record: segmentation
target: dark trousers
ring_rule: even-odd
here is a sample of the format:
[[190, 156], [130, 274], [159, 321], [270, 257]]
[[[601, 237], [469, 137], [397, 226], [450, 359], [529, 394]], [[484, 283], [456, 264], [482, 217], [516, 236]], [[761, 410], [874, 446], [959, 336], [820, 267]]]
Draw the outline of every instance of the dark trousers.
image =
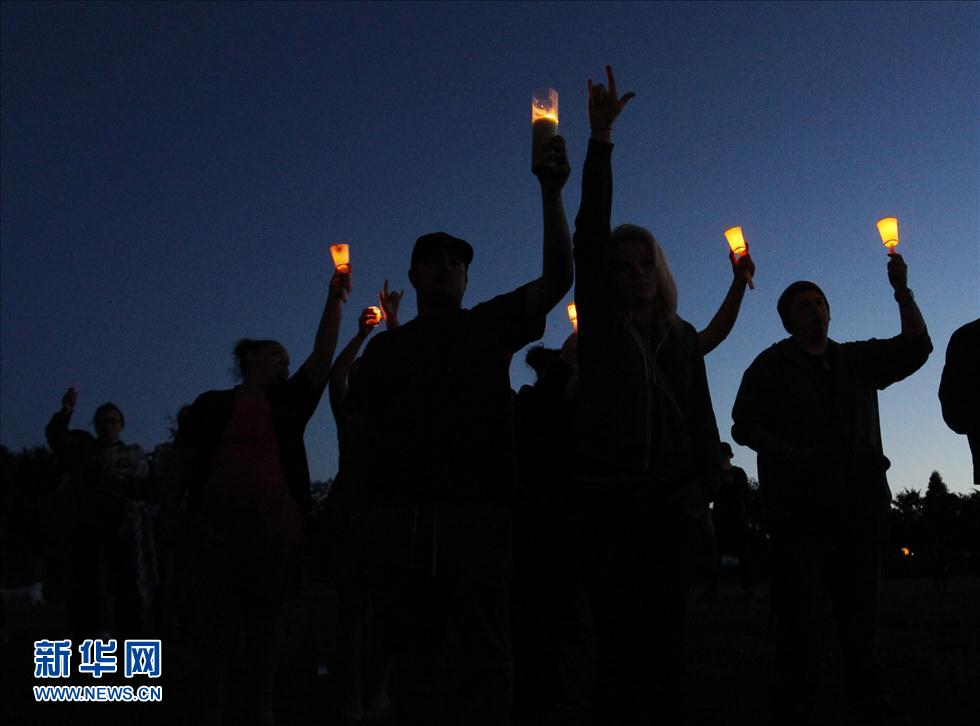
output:
[[[361, 517], [358, 526], [360, 540], [369, 542], [367, 561], [368, 576], [377, 596], [386, 647], [393, 659], [391, 693], [398, 724], [425, 726], [506, 726], [510, 721], [513, 675], [513, 664], [508, 601], [512, 534], [510, 514], [505, 508], [486, 503], [442, 503], [414, 508], [394, 509]], [[405, 537], [391, 534], [404, 531]]]
[[819, 684], [827, 610], [829, 604], [843, 655], [847, 688], [852, 701], [873, 700], [880, 697], [875, 645], [881, 563], [881, 551], [884, 534], [885, 515], [884, 511], [838, 524], [786, 520], [772, 528], [773, 573], [772, 596], [772, 631], [775, 650], [774, 717], [789, 722], [810, 711], [810, 703]]
[[618, 492], [610, 493], [597, 509], [592, 530], [594, 558], [589, 569], [588, 585], [597, 647], [597, 684], [593, 722], [597, 724], [683, 724], [683, 702], [684, 666], [682, 633], [690, 580], [691, 557], [697, 521], [685, 515], [669, 499], [646, 492], [635, 495]]

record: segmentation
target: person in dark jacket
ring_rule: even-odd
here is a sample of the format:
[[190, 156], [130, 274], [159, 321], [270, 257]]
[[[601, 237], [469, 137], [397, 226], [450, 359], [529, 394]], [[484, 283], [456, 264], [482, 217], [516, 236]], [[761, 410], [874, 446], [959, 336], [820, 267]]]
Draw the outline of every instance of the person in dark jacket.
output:
[[382, 607], [394, 660], [392, 699], [400, 723], [438, 726], [442, 724], [493, 725], [509, 723], [512, 693], [513, 663], [509, 622], [508, 595], [512, 533], [510, 508], [515, 476], [513, 402], [508, 373], [512, 354], [543, 334], [545, 318], [572, 284], [571, 244], [561, 194], [570, 172], [562, 138], [555, 136], [545, 149], [542, 163], [533, 169], [540, 184], [544, 225], [540, 274], [525, 285], [468, 309], [462, 307], [473, 250], [470, 243], [442, 232], [421, 235], [413, 247], [409, 277], [417, 296], [418, 316], [395, 329], [379, 333], [367, 346], [348, 392], [350, 455], [343, 465], [364, 505], [355, 527], [371, 533], [368, 569]]
[[342, 305], [350, 289], [349, 271], [334, 273], [312, 352], [296, 373], [289, 377], [289, 355], [280, 343], [270, 340], [240, 340], [234, 351], [242, 383], [234, 389], [204, 392], [196, 399], [177, 432], [173, 450], [182, 463], [195, 528], [189, 561], [189, 576], [203, 630], [199, 641], [207, 658], [218, 662], [205, 667], [202, 723], [217, 723], [221, 719], [228, 676], [240, 637], [245, 643], [249, 685], [245, 717], [259, 723], [272, 723], [271, 694], [275, 657], [275, 636], [285, 596], [298, 587], [303, 518], [311, 506], [310, 478], [303, 437], [305, 427], [316, 409], [325, 388], [338, 335]]
[[589, 84], [590, 141], [583, 175], [581, 204], [576, 220], [574, 243], [578, 321], [578, 471], [581, 482], [592, 485], [592, 604], [598, 651], [598, 691], [595, 712], [596, 723], [649, 723], [654, 714], [661, 714], [666, 722], [677, 723], [682, 715], [679, 693], [683, 664], [680, 633], [686, 605], [692, 537], [720, 476], [717, 464], [719, 440], [697, 331], [677, 315], [677, 289], [661, 246], [648, 230], [631, 224], [611, 229], [612, 181], [610, 136], [613, 122], [634, 93], [618, 96], [611, 68], [607, 67], [609, 86]]
[[967, 436], [973, 463], [973, 484], [980, 487], [980, 377], [976, 374], [980, 367], [980, 318], [962, 326], [953, 333], [947, 346], [946, 359], [939, 390], [939, 395], [944, 420], [952, 431]]
[[795, 281], [780, 296], [776, 310], [790, 336], [762, 352], [745, 372], [734, 404], [732, 433], [736, 441], [756, 450], [763, 507], [771, 535], [773, 579], [772, 601], [776, 664], [773, 710], [774, 724], [807, 723], [821, 663], [822, 604], [829, 593], [845, 662], [845, 673], [851, 700], [864, 717], [874, 721], [895, 716], [893, 706], [883, 697], [874, 649], [883, 529], [891, 498], [885, 472], [890, 464], [883, 452], [876, 392], [909, 376], [923, 365], [933, 348], [925, 324], [907, 284], [907, 267], [899, 254], [891, 254], [887, 272], [901, 316], [901, 333], [891, 339], [838, 343], [828, 338], [829, 306], [823, 291], [811, 281]]

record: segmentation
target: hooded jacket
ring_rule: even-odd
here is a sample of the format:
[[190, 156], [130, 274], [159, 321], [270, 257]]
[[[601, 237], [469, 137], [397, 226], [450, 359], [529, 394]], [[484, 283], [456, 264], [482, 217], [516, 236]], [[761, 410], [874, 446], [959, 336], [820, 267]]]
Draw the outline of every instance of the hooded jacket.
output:
[[579, 414], [577, 425], [580, 443], [579, 456], [582, 477], [600, 480], [650, 482], [668, 492], [695, 481], [702, 486], [706, 503], [717, 487], [719, 440], [703, 360], [695, 329], [679, 317], [674, 324], [641, 328], [632, 322], [626, 312], [618, 309], [616, 292], [608, 281], [605, 263], [610, 247], [612, 187], [611, 144], [590, 140], [583, 176], [583, 193], [574, 236], [576, 271], [575, 300], [578, 314]]

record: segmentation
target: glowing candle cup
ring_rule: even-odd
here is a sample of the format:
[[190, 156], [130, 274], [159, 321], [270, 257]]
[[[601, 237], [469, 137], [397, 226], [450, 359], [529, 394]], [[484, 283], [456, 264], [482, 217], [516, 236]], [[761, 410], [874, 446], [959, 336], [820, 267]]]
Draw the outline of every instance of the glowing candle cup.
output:
[[569, 319], [573, 327], [573, 331], [577, 334], [578, 327], [576, 306], [574, 302], [572, 302], [567, 305], [567, 310]]
[[558, 118], [558, 92], [549, 88], [542, 88], [533, 90], [531, 107], [532, 113], [532, 170], [544, 161], [544, 146], [557, 134]]
[[888, 249], [888, 254], [894, 254], [894, 249], [899, 243], [898, 219], [895, 217], [888, 217], [878, 220], [876, 223], [883, 245]]
[[[744, 239], [742, 228], [739, 225], [725, 230], [724, 234], [728, 242], [731, 252], [735, 255], [736, 261], [742, 256], [748, 254], [748, 246]], [[750, 288], [754, 290], [754, 283], [750, 275], [746, 274], [746, 281]]]
[[369, 324], [374, 325], [380, 325], [384, 318], [383, 310], [377, 306], [370, 306], [368, 309], [372, 312], [373, 318], [368, 320]]
[[338, 243], [330, 246], [330, 250], [336, 271], [341, 272], [350, 272], [349, 244], [343, 243]]

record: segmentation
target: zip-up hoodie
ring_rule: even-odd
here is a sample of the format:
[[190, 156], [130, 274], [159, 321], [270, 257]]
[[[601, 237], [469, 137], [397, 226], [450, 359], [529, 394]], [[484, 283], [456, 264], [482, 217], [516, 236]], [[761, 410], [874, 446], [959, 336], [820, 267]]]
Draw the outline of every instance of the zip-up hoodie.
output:
[[605, 262], [611, 237], [612, 168], [611, 157], [612, 145], [590, 140], [583, 176], [583, 190], [574, 239], [576, 267], [576, 305], [578, 313], [579, 411], [578, 422], [580, 474], [586, 479], [646, 482], [670, 492], [694, 481], [702, 485], [706, 502], [717, 488], [719, 477], [719, 439], [697, 334], [693, 327], [682, 319], [662, 330], [653, 325], [644, 330], [633, 323], [625, 312], [617, 308], [616, 292], [606, 279]]

